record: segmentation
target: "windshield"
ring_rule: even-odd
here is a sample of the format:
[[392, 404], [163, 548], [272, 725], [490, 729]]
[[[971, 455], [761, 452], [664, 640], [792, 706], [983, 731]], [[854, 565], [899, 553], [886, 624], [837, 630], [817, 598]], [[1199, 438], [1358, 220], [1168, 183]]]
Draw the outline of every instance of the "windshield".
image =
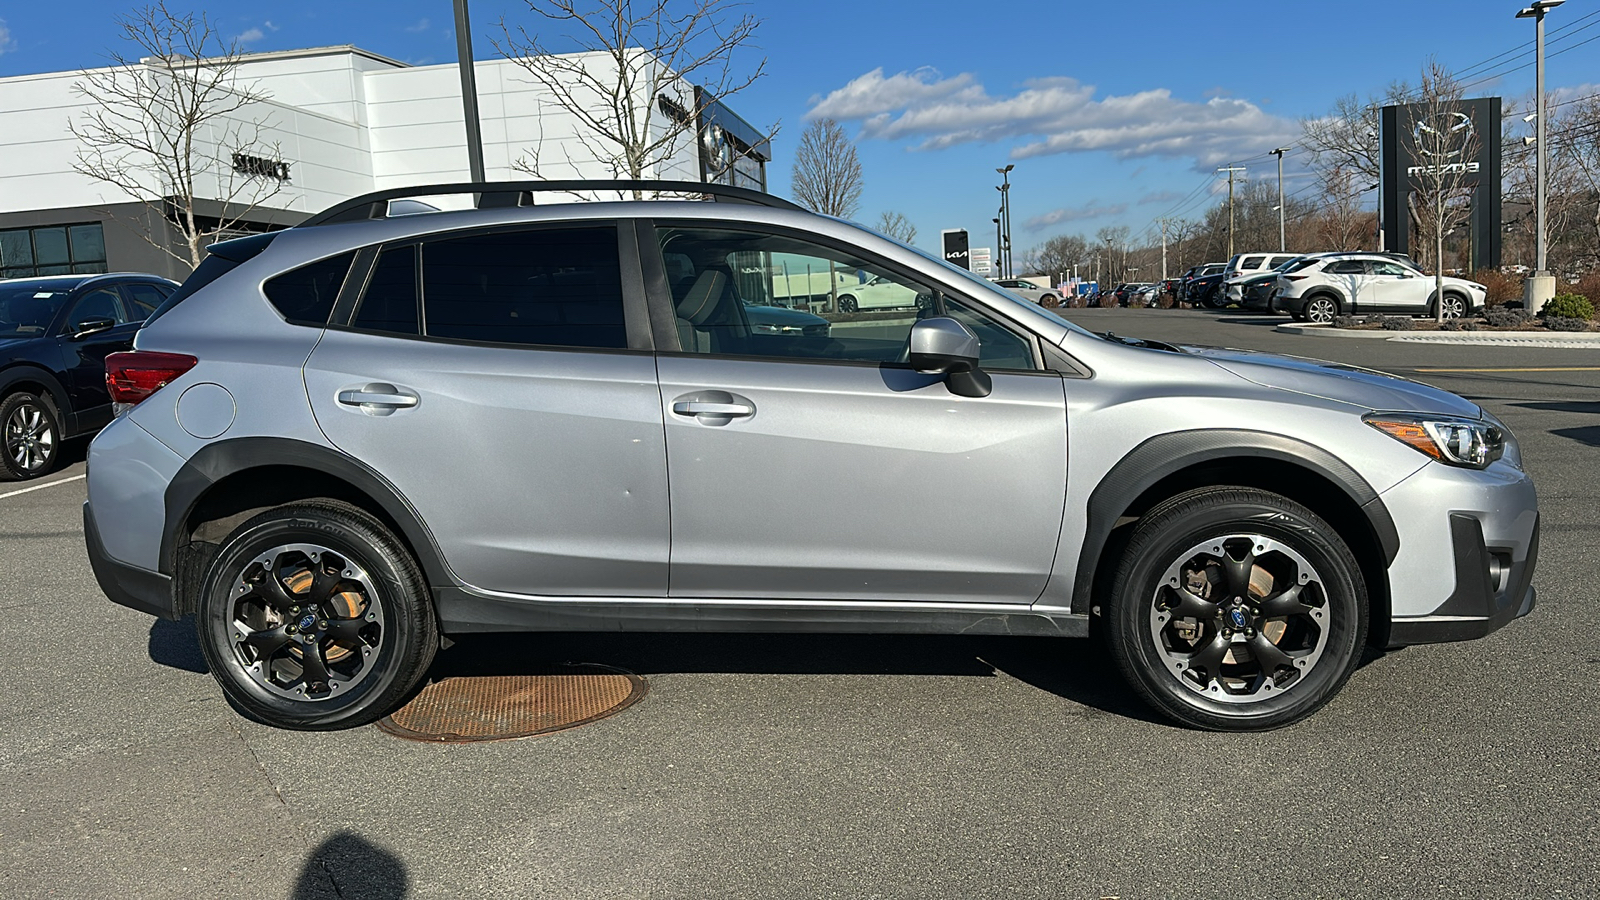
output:
[[35, 283], [22, 285], [0, 285], [0, 337], [31, 337], [43, 334], [71, 291], [64, 286], [60, 288]]
[[982, 290], [983, 296], [998, 299], [1024, 308], [1036, 314], [1041, 314], [1077, 333], [1098, 338], [1099, 336], [1065, 319], [1053, 311], [999, 288], [996, 284], [965, 269], [953, 265], [935, 255], [886, 235], [880, 234], [848, 220], [836, 220], [890, 242], [938, 265], [947, 272], [954, 273]]

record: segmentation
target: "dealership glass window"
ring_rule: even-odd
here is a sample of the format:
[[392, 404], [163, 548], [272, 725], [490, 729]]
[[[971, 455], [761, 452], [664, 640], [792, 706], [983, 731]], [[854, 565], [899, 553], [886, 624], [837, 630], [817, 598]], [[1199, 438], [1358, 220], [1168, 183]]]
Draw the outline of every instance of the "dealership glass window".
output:
[[84, 224], [15, 229], [0, 231], [0, 278], [16, 278], [66, 274], [99, 274], [107, 271], [106, 256], [101, 223]]
[[627, 347], [617, 234], [614, 226], [495, 232], [460, 238], [427, 242], [422, 245], [422, 302], [425, 334], [430, 337], [514, 344], [616, 349]]

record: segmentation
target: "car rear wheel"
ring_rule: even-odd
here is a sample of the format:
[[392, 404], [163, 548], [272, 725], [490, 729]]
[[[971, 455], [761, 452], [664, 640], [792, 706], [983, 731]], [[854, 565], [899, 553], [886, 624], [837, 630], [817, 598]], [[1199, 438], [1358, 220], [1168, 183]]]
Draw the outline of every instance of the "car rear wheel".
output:
[[394, 710], [428, 669], [438, 643], [437, 629], [423, 575], [406, 549], [373, 517], [354, 506], [330, 501], [313, 501], [280, 506], [245, 521], [227, 538], [209, 568], [201, 594], [198, 623], [200, 641], [211, 670], [229, 701], [246, 716], [275, 727], [302, 730], [329, 730], [366, 724]]
[[1329, 297], [1320, 295], [1310, 299], [1305, 305], [1304, 310], [1305, 318], [1312, 323], [1323, 324], [1331, 323], [1333, 319], [1338, 313], [1338, 303]]
[[846, 313], [853, 313], [858, 311], [858, 302], [856, 298], [850, 295], [840, 296], [838, 301], [840, 311]]
[[53, 405], [46, 397], [18, 391], [0, 400], [0, 452], [0, 475], [9, 480], [25, 480], [40, 477], [53, 469], [58, 458], [61, 433], [59, 418]]
[[1117, 665], [1131, 686], [1157, 711], [1186, 726], [1210, 730], [1249, 731], [1277, 728], [1306, 717], [1334, 697], [1354, 670], [1367, 635], [1368, 600], [1357, 562], [1334, 530], [1307, 508], [1284, 497], [1252, 488], [1205, 488], [1163, 502], [1139, 520], [1119, 567], [1104, 630]]

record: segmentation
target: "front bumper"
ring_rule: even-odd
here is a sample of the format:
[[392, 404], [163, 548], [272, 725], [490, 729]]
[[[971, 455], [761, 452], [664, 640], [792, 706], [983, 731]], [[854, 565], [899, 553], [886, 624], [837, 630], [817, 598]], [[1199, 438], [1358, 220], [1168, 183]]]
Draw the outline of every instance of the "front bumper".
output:
[[115, 560], [106, 552], [90, 504], [86, 501], [83, 506], [85, 544], [94, 574], [101, 589], [109, 599], [118, 604], [167, 619], [175, 618], [170, 577]]

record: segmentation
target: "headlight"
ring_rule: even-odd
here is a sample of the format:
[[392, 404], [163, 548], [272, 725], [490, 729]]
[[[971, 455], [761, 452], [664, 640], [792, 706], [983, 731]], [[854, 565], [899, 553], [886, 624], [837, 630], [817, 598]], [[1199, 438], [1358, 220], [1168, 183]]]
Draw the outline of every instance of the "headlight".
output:
[[1444, 416], [1424, 416], [1384, 413], [1372, 413], [1362, 418], [1366, 423], [1438, 461], [1455, 466], [1482, 469], [1501, 457], [1505, 448], [1506, 434], [1497, 423]]
[[759, 323], [751, 325], [751, 329], [754, 333], [763, 334], [778, 334], [783, 332], [781, 326], [770, 324]]

